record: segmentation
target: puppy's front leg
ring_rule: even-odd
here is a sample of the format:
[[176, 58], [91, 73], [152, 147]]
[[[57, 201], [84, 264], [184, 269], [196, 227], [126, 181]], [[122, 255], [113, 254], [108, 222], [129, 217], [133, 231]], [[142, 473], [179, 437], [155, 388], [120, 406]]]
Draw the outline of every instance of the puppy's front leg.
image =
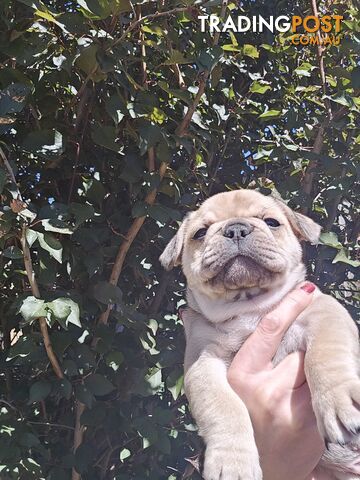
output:
[[326, 295], [320, 294], [306, 311], [308, 328], [307, 349], [305, 360], [305, 370], [308, 383], [311, 391], [313, 407], [317, 420], [319, 430], [327, 442], [343, 444], [355, 440], [360, 431], [360, 389], [359, 366], [359, 341], [357, 328], [346, 310], [334, 299]]
[[204, 438], [206, 445], [205, 459], [203, 477], [207, 480], [262, 480], [262, 475], [251, 421], [245, 405], [232, 389], [227, 381], [227, 374], [225, 362], [210, 353], [203, 352], [188, 370], [185, 376], [185, 389], [190, 405], [192, 413], [198, 425], [200, 435]]

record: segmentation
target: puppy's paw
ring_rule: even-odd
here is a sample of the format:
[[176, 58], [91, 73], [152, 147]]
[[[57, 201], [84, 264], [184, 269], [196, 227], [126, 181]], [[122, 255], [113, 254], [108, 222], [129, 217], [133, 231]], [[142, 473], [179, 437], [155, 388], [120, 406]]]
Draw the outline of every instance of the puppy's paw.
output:
[[241, 448], [241, 439], [235, 444], [229, 445], [216, 443], [208, 445], [205, 452], [205, 457], [203, 475], [204, 480], [262, 480], [262, 474], [260, 466], [258, 453], [255, 446], [252, 451], [246, 448]]
[[313, 397], [313, 406], [317, 421], [319, 430], [326, 442], [336, 443], [343, 445], [352, 441], [360, 435], [360, 378], [354, 378], [353, 380], [340, 384], [331, 390], [325, 392], [317, 392]]

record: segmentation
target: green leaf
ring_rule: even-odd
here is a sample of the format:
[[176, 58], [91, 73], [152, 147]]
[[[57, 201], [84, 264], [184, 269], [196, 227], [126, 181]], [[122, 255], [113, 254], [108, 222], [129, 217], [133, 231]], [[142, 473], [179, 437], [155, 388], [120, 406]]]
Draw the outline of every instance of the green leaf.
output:
[[310, 77], [311, 75], [312, 70], [315, 68], [314, 66], [307, 62], [303, 62], [300, 66], [295, 69], [294, 72], [295, 74], [301, 77], [301, 76]]
[[5, 171], [1, 168], [0, 169], [0, 195], [3, 191], [4, 187], [7, 182], [7, 176]]
[[282, 113], [281, 110], [275, 110], [271, 109], [261, 114], [258, 118], [272, 118], [279, 117], [281, 114]]
[[66, 398], [68, 401], [71, 397], [72, 391], [72, 387], [71, 383], [68, 379], [64, 377], [64, 378], [58, 380], [57, 383], [57, 390], [60, 397], [61, 398]]
[[36, 381], [30, 388], [30, 390], [28, 404], [31, 404], [35, 402], [38, 402], [45, 399], [50, 393], [52, 388], [50, 383], [49, 383], [45, 381]]
[[63, 141], [63, 137], [61, 133], [54, 129], [49, 130], [42, 130], [29, 133], [25, 138], [22, 145], [24, 149], [32, 153], [46, 158], [57, 157], [61, 155], [64, 152], [65, 148]]
[[46, 306], [51, 312], [56, 319], [61, 321], [65, 321], [66, 326], [71, 323], [81, 328], [79, 305], [69, 298], [58, 298], [51, 302], [46, 303]]
[[166, 384], [168, 389], [171, 393], [174, 400], [177, 400], [182, 390], [184, 379], [183, 373], [178, 370], [174, 370], [167, 378], [166, 380]]
[[191, 57], [186, 58], [183, 53], [178, 50], [173, 50], [171, 51], [169, 56], [167, 60], [163, 63], [164, 65], [181, 64], [189, 64], [194, 62], [194, 58], [190, 56]]
[[62, 246], [60, 242], [54, 237], [51, 234], [47, 233], [44, 234], [40, 232], [36, 232], [37, 234], [37, 239], [41, 247], [42, 248], [49, 253], [51, 257], [52, 257], [60, 263], [62, 263]]
[[[69, 213], [75, 216], [75, 228], [77, 228], [81, 225], [86, 221], [94, 217], [95, 213], [94, 207], [86, 203], [82, 204], [78, 203], [71, 203], [69, 206]], [[92, 185], [92, 182], [86, 182], [85, 188], [87, 195]]]
[[97, 59], [97, 53], [99, 49], [98, 45], [93, 43], [82, 50], [80, 54], [76, 60], [76, 65], [88, 75], [92, 75], [99, 67]]
[[131, 456], [131, 451], [126, 448], [125, 448], [120, 451], [120, 457], [119, 457], [121, 462], [125, 462], [123, 461], [125, 460]]
[[26, 322], [30, 322], [41, 317], [46, 317], [47, 314], [45, 301], [37, 298], [33, 296], [28, 296], [22, 303], [19, 312], [22, 316]]
[[37, 232], [31, 229], [27, 228], [26, 231], [26, 238], [29, 248], [31, 248], [34, 243], [37, 239]]
[[[87, 199], [92, 202], [100, 205], [103, 201], [106, 194], [106, 190], [102, 182], [94, 178], [84, 179], [83, 184]], [[93, 211], [91, 216], [88, 216], [86, 219], [92, 218], [94, 211]]]
[[351, 83], [353, 88], [356, 89], [360, 89], [360, 65], [358, 65], [352, 70], [351, 75]]
[[167, 83], [163, 81], [159, 81], [158, 84], [159, 87], [170, 95], [181, 100], [188, 105], [189, 105], [192, 101], [191, 95], [187, 92], [179, 89], [174, 89], [169, 87]]
[[222, 45], [221, 49], [222, 48], [224, 51], [228, 51], [239, 52], [242, 50], [240, 48], [232, 44], [225, 44], [227, 45]]
[[333, 260], [332, 263], [336, 263], [340, 262], [345, 263], [352, 266], [353, 267], [359, 267], [360, 265], [360, 261], [356, 260], [353, 260], [348, 257], [346, 252], [345, 249], [341, 249], [337, 254]]
[[243, 51], [244, 55], [248, 56], [252, 58], [259, 58], [259, 52], [256, 46], [249, 44], [245, 44], [243, 47]]
[[113, 151], [117, 153], [120, 153], [123, 147], [120, 143], [117, 142], [118, 137], [116, 129], [114, 126], [102, 126], [98, 124], [93, 127], [91, 131], [91, 138], [96, 144]]
[[17, 113], [21, 112], [24, 107], [26, 98], [29, 92], [29, 87], [23, 84], [17, 83], [13, 83], [4, 89], [0, 91], [0, 117], [4, 117], [5, 115]]
[[320, 236], [320, 243], [334, 248], [341, 249], [342, 245], [339, 241], [336, 233], [332, 232], [322, 232]]
[[34, 434], [27, 432], [23, 434], [20, 439], [20, 444], [30, 448], [40, 445], [40, 442], [38, 438]]
[[121, 121], [124, 117], [124, 115], [123, 111], [127, 112], [126, 111], [126, 106], [119, 96], [117, 95], [112, 95], [106, 99], [105, 104], [105, 108], [107, 112], [113, 120], [116, 125], [121, 122]]
[[201, 51], [196, 61], [201, 71], [207, 70], [210, 72], [215, 66], [219, 61], [223, 55], [222, 47], [217, 46]]
[[118, 351], [113, 351], [106, 356], [106, 364], [115, 371], [117, 371], [124, 360], [124, 357], [122, 353]]
[[91, 392], [86, 386], [82, 385], [77, 385], [75, 388], [75, 395], [78, 400], [89, 408], [91, 408], [95, 400], [94, 396]]
[[146, 25], [142, 25], [141, 30], [146, 33], [148, 33], [159, 36], [163, 36], [164, 34], [164, 32], [159, 26], [155, 25], [148, 25], [144, 24]]
[[4, 257], [12, 259], [22, 259], [23, 257], [23, 253], [19, 247], [15, 246], [9, 246], [2, 253]]
[[94, 286], [93, 293], [94, 298], [98, 301], [106, 305], [113, 304], [120, 304], [122, 301], [122, 292], [119, 287], [104, 281], [98, 283]]
[[259, 81], [254, 81], [250, 87], [250, 92], [254, 93], [263, 94], [267, 91], [270, 90], [271, 90], [271, 86], [267, 84], [265, 84]]
[[97, 374], [91, 374], [90, 376], [86, 377], [85, 382], [86, 387], [96, 396], [101, 396], [106, 395], [114, 390], [115, 388], [110, 381], [106, 379], [103, 375]]
[[43, 219], [45, 220], [41, 220], [41, 222], [43, 226], [45, 231], [48, 231], [58, 233], [71, 235], [74, 231], [73, 229], [69, 228], [65, 222], [58, 221], [50, 219]]

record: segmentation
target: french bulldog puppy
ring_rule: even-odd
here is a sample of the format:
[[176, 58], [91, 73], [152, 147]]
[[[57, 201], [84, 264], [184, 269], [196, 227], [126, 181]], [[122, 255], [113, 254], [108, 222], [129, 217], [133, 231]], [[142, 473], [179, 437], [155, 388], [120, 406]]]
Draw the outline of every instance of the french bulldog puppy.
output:
[[[262, 480], [262, 473], [251, 421], [245, 405], [232, 389], [227, 380], [227, 369], [233, 357], [264, 315], [273, 309], [296, 285], [305, 280], [305, 269], [302, 259], [301, 241], [318, 242], [321, 227], [304, 215], [294, 212], [281, 201], [252, 190], [239, 190], [218, 194], [206, 200], [199, 209], [187, 216], [161, 256], [160, 261], [167, 270], [181, 264], [187, 281], [187, 300], [189, 306], [185, 316], [186, 351], [185, 356], [185, 390], [191, 410], [206, 444], [203, 477], [207, 480]], [[305, 371], [319, 431], [327, 443], [327, 449], [319, 464], [338, 480], [360, 479], [360, 406], [359, 343], [358, 330], [348, 313], [334, 298], [322, 293], [317, 289], [312, 302], [288, 330], [273, 361], [275, 365], [289, 353], [299, 350], [305, 350]]]

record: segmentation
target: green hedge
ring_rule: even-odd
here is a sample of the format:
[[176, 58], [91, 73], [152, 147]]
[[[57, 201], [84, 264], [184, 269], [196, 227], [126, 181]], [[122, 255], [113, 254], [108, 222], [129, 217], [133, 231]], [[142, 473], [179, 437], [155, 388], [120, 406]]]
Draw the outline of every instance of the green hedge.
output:
[[222, 2], [99, 0], [2, 0], [0, 7], [0, 276], [1, 288], [0, 461], [1, 479], [138, 479], [166, 480], [197, 478], [198, 457], [202, 447], [182, 393], [182, 366], [184, 338], [177, 310], [184, 302], [185, 283], [179, 271], [165, 273], [157, 259], [185, 213], [211, 194], [234, 188], [257, 188], [267, 194], [274, 189], [294, 207], [308, 213], [325, 227], [321, 245], [305, 251], [309, 274], [321, 288], [339, 298], [354, 315], [359, 302], [355, 245], [359, 229], [359, 207], [356, 194], [360, 140], [359, 119], [360, 96], [359, 37], [355, 8], [348, 2], [336, 3], [330, 12], [344, 15], [341, 45], [319, 52], [315, 46], [295, 47], [288, 38], [290, 34], [253, 33], [212, 35], [200, 32], [198, 14], [204, 13], [260, 15], [310, 14], [310, 2], [267, 1]]

